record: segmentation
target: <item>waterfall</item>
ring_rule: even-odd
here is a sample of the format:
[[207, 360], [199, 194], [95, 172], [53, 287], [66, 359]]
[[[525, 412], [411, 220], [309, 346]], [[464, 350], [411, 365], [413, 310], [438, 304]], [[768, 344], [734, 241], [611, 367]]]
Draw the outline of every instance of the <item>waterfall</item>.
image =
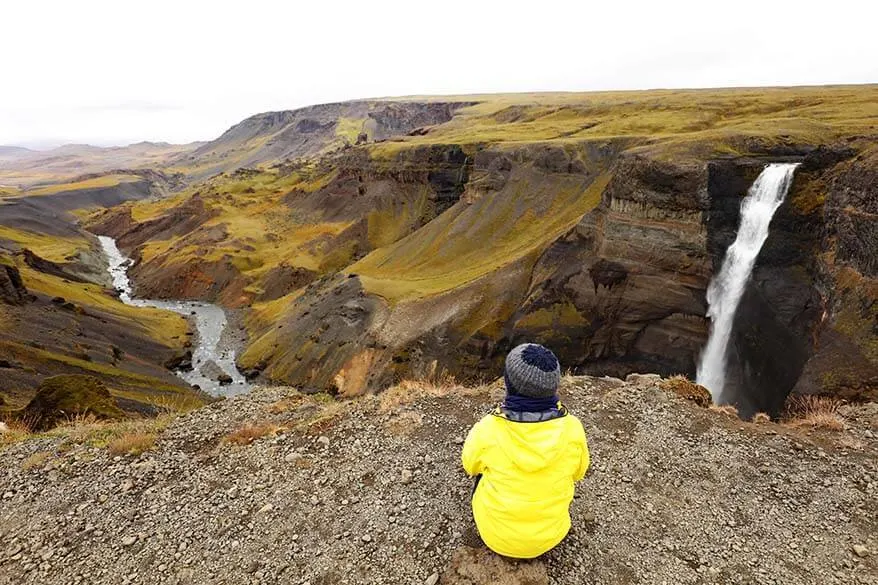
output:
[[720, 270], [710, 282], [707, 292], [708, 310], [706, 315], [712, 319], [711, 331], [697, 369], [697, 383], [706, 387], [711, 393], [715, 402], [723, 403], [723, 390], [726, 379], [726, 356], [735, 314], [760, 251], [769, 234], [769, 225], [775, 212], [782, 203], [790, 187], [795, 169], [799, 164], [772, 163], [765, 168], [750, 188], [741, 205], [740, 224], [736, 238], [727, 251]]

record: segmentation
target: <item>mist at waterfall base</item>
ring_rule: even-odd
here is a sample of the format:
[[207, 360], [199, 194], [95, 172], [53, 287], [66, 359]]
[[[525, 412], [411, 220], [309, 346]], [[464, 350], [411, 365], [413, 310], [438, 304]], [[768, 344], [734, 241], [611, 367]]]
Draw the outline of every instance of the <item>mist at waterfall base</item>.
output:
[[730, 397], [725, 395], [728, 344], [732, 333], [735, 315], [761, 249], [768, 236], [770, 223], [776, 211], [783, 202], [791, 185], [795, 170], [799, 163], [771, 163], [763, 170], [750, 188], [741, 205], [740, 224], [735, 241], [729, 246], [719, 271], [710, 282], [707, 292], [708, 309], [707, 315], [712, 321], [711, 330], [697, 369], [697, 383], [707, 388], [711, 393], [715, 403], [722, 404], [730, 401]]
[[[228, 396], [242, 393], [249, 390], [249, 384], [236, 368], [234, 351], [230, 348], [220, 349], [220, 341], [227, 324], [227, 319], [223, 309], [213, 304], [193, 301], [175, 301], [138, 299], [132, 298], [132, 290], [127, 271], [134, 262], [122, 254], [118, 248], [114, 239], [106, 236], [97, 236], [108, 262], [108, 269], [114, 287], [119, 293], [120, 300], [126, 304], [138, 307], [150, 307], [172, 311], [185, 316], [194, 322], [196, 329], [195, 345], [192, 357], [193, 370], [189, 371], [176, 371], [178, 375], [191, 385], [196, 385], [202, 390], [210, 394]], [[203, 374], [200, 368], [212, 360], [221, 370], [232, 378], [232, 383], [224, 386], [217, 381]]]

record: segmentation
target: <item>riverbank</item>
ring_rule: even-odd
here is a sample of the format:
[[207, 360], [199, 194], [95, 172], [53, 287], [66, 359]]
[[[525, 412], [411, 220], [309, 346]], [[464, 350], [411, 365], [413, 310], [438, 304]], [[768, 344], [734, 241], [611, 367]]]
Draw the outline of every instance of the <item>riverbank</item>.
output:
[[236, 356], [241, 344], [235, 331], [229, 331], [227, 314], [220, 306], [198, 301], [155, 300], [134, 298], [127, 272], [134, 262], [120, 252], [114, 239], [106, 236], [97, 236], [107, 261], [109, 274], [122, 302], [131, 306], [157, 308], [174, 312], [185, 316], [193, 327], [191, 355], [187, 367], [176, 370], [177, 374], [193, 387], [214, 396], [231, 396], [249, 391], [250, 385], [236, 367]]
[[688, 403], [660, 389], [654, 376], [621, 380], [581, 377], [565, 379], [561, 398], [584, 421], [594, 461], [572, 504], [573, 529], [564, 543], [536, 562], [506, 563], [483, 549], [474, 537], [468, 499], [471, 484], [459, 468], [460, 445], [469, 427], [498, 399], [497, 389], [409, 384], [380, 395], [342, 402], [301, 395], [288, 388], [260, 389], [181, 415], [159, 434], [154, 448], [137, 457], [114, 457], [103, 450], [59, 437], [34, 439], [0, 450], [0, 470], [5, 493], [0, 500], [0, 582], [4, 584], [243, 583], [453, 584], [500, 583], [615, 585], [619, 583], [870, 585], [878, 579], [875, 501], [878, 478], [878, 409], [874, 403], [849, 412], [845, 432], [804, 431], [784, 425], [747, 423]]

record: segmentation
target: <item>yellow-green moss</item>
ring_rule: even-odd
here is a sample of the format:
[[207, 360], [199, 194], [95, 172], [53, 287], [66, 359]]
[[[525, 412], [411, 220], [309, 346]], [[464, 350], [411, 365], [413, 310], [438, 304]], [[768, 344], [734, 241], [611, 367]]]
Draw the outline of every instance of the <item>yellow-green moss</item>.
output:
[[336, 135], [338, 136], [349, 144], [355, 144], [358, 136], [361, 132], [368, 131], [366, 127], [366, 122], [369, 118], [345, 118], [343, 117], [338, 119], [335, 130]]
[[584, 327], [588, 325], [588, 321], [576, 307], [571, 302], [564, 302], [552, 305], [547, 308], [542, 308], [526, 315], [517, 321], [516, 328], [538, 330], [556, 328]]
[[90, 189], [105, 188], [117, 186], [123, 183], [127, 183], [143, 181], [142, 177], [136, 175], [120, 174], [112, 174], [74, 182], [56, 184], [25, 191], [24, 194], [30, 196], [50, 195], [59, 193]]
[[[500, 192], [487, 195], [470, 205], [453, 208], [411, 236], [373, 252], [349, 268], [350, 272], [358, 274], [367, 290], [394, 302], [433, 295], [460, 287], [517, 260], [542, 249], [576, 224], [581, 217], [596, 206], [610, 177], [605, 172], [590, 184], [583, 185], [581, 180], [564, 178], [543, 183], [522, 178]], [[535, 207], [547, 203], [546, 208], [535, 211]]]
[[129, 306], [108, 294], [104, 288], [97, 285], [73, 282], [34, 270], [25, 265], [19, 267], [25, 286], [32, 292], [38, 292], [50, 297], [62, 297], [75, 304], [87, 308], [95, 308], [130, 322], [134, 328], [140, 328], [149, 337], [169, 347], [181, 347], [189, 326], [184, 317], [172, 312], [151, 308]]
[[0, 238], [14, 242], [22, 248], [28, 249], [43, 258], [51, 261], [61, 263], [65, 262], [67, 257], [74, 255], [79, 251], [90, 248], [90, 242], [84, 238], [67, 238], [28, 231], [0, 225]]

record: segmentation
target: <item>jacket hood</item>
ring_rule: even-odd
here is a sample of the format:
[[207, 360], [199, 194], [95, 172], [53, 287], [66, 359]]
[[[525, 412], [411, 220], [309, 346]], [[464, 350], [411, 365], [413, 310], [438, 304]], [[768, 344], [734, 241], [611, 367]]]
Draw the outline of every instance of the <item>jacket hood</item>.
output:
[[565, 424], [561, 418], [535, 423], [516, 422], [500, 417], [502, 421], [501, 427], [506, 435], [498, 441], [500, 448], [515, 465], [524, 471], [530, 473], [538, 471], [546, 467], [556, 460], [563, 452], [564, 443], [563, 439]]

